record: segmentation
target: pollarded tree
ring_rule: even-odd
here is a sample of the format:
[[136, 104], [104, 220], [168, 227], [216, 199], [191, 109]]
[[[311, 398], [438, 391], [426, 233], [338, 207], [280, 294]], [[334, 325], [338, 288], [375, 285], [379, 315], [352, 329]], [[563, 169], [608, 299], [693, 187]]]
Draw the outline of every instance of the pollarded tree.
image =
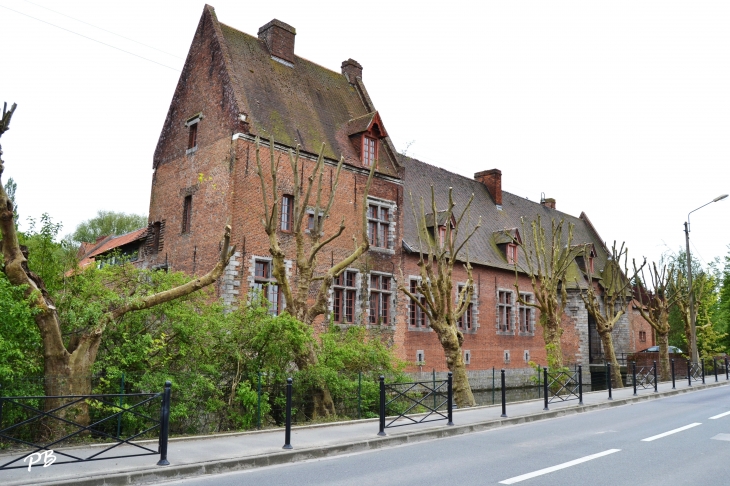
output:
[[[464, 238], [459, 238], [459, 230], [474, 198], [473, 194], [459, 216], [455, 219], [453, 212], [455, 205], [452, 195], [452, 188], [449, 187], [447, 208], [441, 211], [437, 210], [434, 188], [431, 185], [431, 213], [427, 215], [423, 199], [420, 205], [420, 215], [416, 215], [415, 206], [413, 210], [419, 237], [419, 272], [420, 276], [414, 293], [401, 282], [399, 289], [407, 295], [413, 305], [418, 306], [428, 321], [429, 326], [436, 332], [445, 354], [448, 369], [453, 373], [453, 383], [454, 399], [459, 407], [468, 407], [476, 405], [468, 380], [462, 350], [464, 336], [458, 328], [459, 319], [469, 310], [474, 290], [472, 274], [467, 245], [469, 240], [481, 225], [480, 220]], [[467, 274], [467, 280], [454, 301], [453, 269], [457, 261], [462, 261]]]
[[[342, 235], [346, 228], [344, 214], [337, 230], [329, 235], [324, 235], [324, 222], [331, 214], [337, 192], [339, 176], [345, 159], [341, 158], [331, 178], [329, 194], [324, 194], [324, 143], [310, 175], [303, 181], [304, 169], [298, 146], [295, 150], [289, 150], [288, 156], [293, 184], [288, 210], [289, 223], [296, 247], [296, 275], [293, 279], [287, 272], [286, 256], [279, 242], [280, 216], [282, 196], [279, 192], [278, 177], [280, 159], [276, 157], [273, 137], [269, 145], [269, 174], [264, 174], [260, 154], [260, 139], [256, 138], [256, 154], [257, 172], [261, 184], [264, 212], [262, 223], [269, 240], [269, 250], [272, 256], [272, 275], [275, 279], [285, 303], [284, 312], [309, 325], [328, 310], [329, 295], [334, 279], [369, 249], [367, 229], [367, 198], [378, 161], [372, 165], [363, 193], [362, 207], [353, 237], [354, 248], [346, 257], [335, 262], [323, 273], [317, 273], [319, 253], [329, 244]], [[309, 411], [313, 417], [335, 414], [334, 403], [326, 386], [313, 390], [313, 408]], [[310, 346], [295, 362], [301, 370], [315, 365], [317, 360], [314, 348]], [[312, 289], [317, 293], [313, 302], [308, 298]], [[305, 228], [305, 217], [309, 219], [311, 213], [311, 223]]]
[[708, 306], [712, 307], [715, 296], [715, 282], [713, 277], [708, 273], [703, 271], [698, 273], [694, 276], [691, 290], [689, 287], [687, 276], [679, 264], [668, 283], [669, 292], [674, 298], [674, 304], [682, 320], [687, 349], [690, 354], [693, 348], [691, 326], [692, 318], [690, 314], [690, 294], [694, 301], [694, 319], [696, 324], [701, 310], [705, 316], [709, 315], [707, 308]]
[[605, 357], [612, 364], [612, 380], [616, 387], [623, 387], [620, 366], [617, 360], [613, 343], [612, 334], [616, 324], [625, 313], [633, 297], [631, 279], [628, 278], [627, 257], [628, 251], [623, 245], [618, 250], [614, 241], [610, 255], [600, 276], [601, 280], [599, 284], [603, 289], [600, 295], [593, 283], [594, 279], [593, 268], [590, 262], [589, 247], [585, 249], [583, 256], [588, 284], [587, 288], [580, 295], [589, 313], [595, 318], [597, 331], [601, 338]]
[[[563, 333], [562, 318], [568, 298], [567, 289], [567, 271], [585, 246], [572, 246], [574, 224], [569, 223], [566, 237], [564, 237], [564, 219], [557, 222], [553, 219], [549, 236], [539, 217], [531, 222], [529, 233], [524, 220], [522, 221], [523, 233], [522, 239], [512, 239], [524, 252], [524, 265], [515, 264], [515, 285], [518, 301], [521, 305], [535, 307], [540, 313], [539, 322], [543, 330], [548, 366], [552, 369], [563, 368], [561, 337]], [[522, 298], [519, 286], [519, 270], [525, 271], [529, 275], [536, 301], [527, 301]]]
[[652, 327], [655, 331], [659, 345], [660, 377], [663, 381], [670, 379], [670, 371], [668, 335], [671, 329], [669, 321], [669, 310], [676, 300], [678, 294], [671, 292], [670, 285], [676, 271], [673, 267], [659, 266], [654, 261], [649, 267], [649, 280], [647, 281], [643, 268], [638, 268], [634, 260], [635, 276], [641, 276], [639, 282], [640, 286], [634, 293], [634, 297], [639, 302], [638, 309], [641, 315]]
[[[0, 247], [4, 263], [2, 270], [11, 284], [22, 289], [30, 307], [42, 341], [44, 361], [44, 376], [53, 378], [45, 380], [45, 393], [49, 396], [90, 394], [91, 390], [90, 374], [105, 330], [127, 313], [145, 309], [185, 296], [215, 282], [223, 272], [235, 248], [229, 249], [230, 227], [226, 227], [219, 261], [212, 270], [205, 275], [173, 288], [161, 292], [138, 295], [133, 291], [113, 292], [116, 288], [113, 282], [107, 282], [107, 288], [112, 291], [113, 297], [101, 302], [94, 302], [99, 311], [93, 324], [77, 331], [66, 341], [63, 336], [64, 326], [54, 303], [54, 298], [47, 290], [43, 279], [29, 269], [26, 250], [19, 243], [14, 220], [13, 204], [1, 183], [5, 165], [0, 157]], [[0, 137], [7, 130], [16, 106], [15, 103], [8, 112], [6, 104], [0, 122]], [[82, 403], [76, 413], [76, 420], [82, 423], [88, 420], [87, 407]], [[59, 402], [48, 399], [45, 404], [47, 409], [53, 409]]]

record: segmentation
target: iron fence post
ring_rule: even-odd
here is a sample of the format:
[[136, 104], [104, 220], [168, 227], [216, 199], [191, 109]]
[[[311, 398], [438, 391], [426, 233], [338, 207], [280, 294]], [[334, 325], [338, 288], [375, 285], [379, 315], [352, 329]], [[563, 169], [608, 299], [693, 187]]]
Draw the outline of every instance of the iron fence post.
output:
[[166, 380], [164, 388], [161, 412], [160, 434], [159, 441], [159, 447], [160, 459], [157, 464], [159, 466], [165, 466], [170, 464], [167, 458], [169, 427], [170, 402], [171, 396], [171, 382]]
[[435, 391], [436, 389], [435, 368], [432, 368], [432, 377], [433, 397], [433, 408], [436, 409], [437, 405], [437, 399]]
[[657, 370], [656, 361], [654, 361], [653, 364], [653, 369], [654, 383], [655, 393], [658, 393], [658, 387]]
[[[124, 396], [120, 396], [119, 399], [119, 403], [120, 413], [118, 417], [117, 426], [117, 432], [116, 437], [119, 438], [120, 434], [122, 413], [123, 397]], [[125, 374], [123, 371], [121, 377], [120, 391], [120, 395], [124, 395], [124, 382]]]
[[541, 373], [539, 367], [537, 368], [538, 390], [538, 398], [541, 398], [541, 392], [542, 388], [541, 379]]
[[632, 362], [632, 376], [634, 393], [632, 395], [637, 396], [637, 386], [636, 379], [637, 381], [636, 368], [636, 361]]
[[730, 371], [728, 368], [728, 359], [726, 356], [724, 359], [725, 364], [726, 376], [727, 381], [728, 380], [730, 380]]
[[687, 361], [687, 372], [688, 382], [688, 386], [692, 386], [691, 377], [691, 363], [688, 359]]
[[447, 425], [452, 426], [454, 425], [453, 420], [453, 373], [449, 371], [448, 376], [447, 390], [448, 412], [448, 420]]
[[546, 411], [549, 410], [548, 403], [548, 369], [547, 367], [543, 367], [543, 381], [544, 403], [544, 409], [542, 410]]
[[611, 364], [607, 362], [606, 364], [607, 374], [608, 399], [612, 401], [612, 392], [611, 371]]
[[286, 393], [286, 410], [285, 433], [285, 443], [282, 449], [292, 449], [291, 440], [291, 417], [292, 395], [292, 377], [287, 378]]
[[359, 372], [358, 375], [358, 419], [361, 419], [361, 390], [362, 372]]
[[507, 417], [506, 412], [506, 401], [505, 378], [505, 369], [501, 369], [501, 394], [502, 412], [501, 417]]
[[702, 384], [705, 384], [705, 372], [704, 359], [700, 359], [701, 363], [702, 379]]
[[676, 389], [675, 376], [675, 363], [674, 359], [671, 359], [671, 364], [672, 384], [672, 389]]
[[385, 388], [384, 377], [382, 374], [379, 378], [380, 386], [380, 393], [379, 416], [379, 429], [378, 436], [385, 436], [386, 434], [384, 430], [385, 426], [385, 418], [386, 414], [385, 405]]
[[583, 405], [583, 400], [582, 385], [583, 387], [582, 380], [582, 365], [578, 365], [578, 374], [579, 394], [579, 405]]
[[495, 370], [494, 366], [492, 372], [493, 370], [492, 391], [492, 403], [494, 406], [495, 400]]
[[717, 367], [716, 359], [717, 358], [713, 357], [713, 366], [715, 378], [715, 382], [718, 382], [718, 378]]
[[258, 374], [257, 397], [257, 429], [261, 429], [261, 371], [259, 371]]

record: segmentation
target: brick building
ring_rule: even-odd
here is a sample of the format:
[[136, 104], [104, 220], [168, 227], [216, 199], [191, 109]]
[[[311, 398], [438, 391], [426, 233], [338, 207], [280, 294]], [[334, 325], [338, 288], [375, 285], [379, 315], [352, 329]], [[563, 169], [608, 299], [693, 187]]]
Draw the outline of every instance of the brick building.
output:
[[[219, 294], [233, 307], [254, 289], [265, 291], [274, 311], [280, 311], [283, 304], [271, 277], [269, 242], [262, 225], [263, 202], [255, 158], [255, 137], [261, 137], [261, 161], [268, 162], [271, 149], [279, 163], [277, 173], [281, 206], [279, 238], [284, 253], [294, 256], [289, 215], [293, 185], [288, 151], [299, 145], [304, 162], [303, 175], [311, 172], [323, 142], [326, 179], [330, 179], [341, 156], [344, 161], [331, 218], [324, 221], [324, 234], [333, 234], [343, 216], [348, 227], [319, 257], [320, 273], [352, 251], [352, 238], [359, 234], [358, 222], [370, 166], [377, 161], [377, 169], [367, 201], [370, 250], [342, 274], [331, 291], [330, 314], [316, 323], [319, 329], [330, 320], [343, 325], [366, 325], [381, 328], [402, 358], [411, 363], [410, 371], [419, 371], [419, 362], [437, 370], [445, 370], [444, 356], [435, 334], [413, 313], [406, 297], [395, 292], [399, 280], [417, 276], [418, 244], [410, 202], [404, 207], [404, 190], [429, 199], [431, 183], [442, 200], [447, 187], [453, 187], [458, 206], [475, 193], [473, 212], [484, 223], [469, 246], [476, 287], [472, 310], [462, 321], [469, 369], [482, 370], [495, 366], [525, 369], [527, 361], [545, 362], [545, 350], [534, 310], [516, 306], [514, 292], [515, 273], [511, 258], [519, 258], [509, 241], [500, 237], [504, 229], [521, 228], [520, 217], [564, 218], [575, 225], [575, 243], [593, 243], [598, 267], [607, 257], [600, 239], [585, 215], [578, 218], [556, 211], [554, 199], [541, 204], [501, 191], [501, 174], [497, 169], [478, 173], [472, 180], [398, 154], [364, 85], [361, 65], [349, 58], [336, 73], [295, 54], [295, 28], [275, 19], [259, 29], [257, 38], [219, 22], [213, 8], [206, 5], [197, 29], [154, 154], [149, 226], [145, 248], [146, 264], [201, 275], [216, 263], [223, 226], [231, 224], [236, 253], [218, 286]], [[589, 330], [588, 314], [573, 288], [563, 338], [567, 362], [588, 363], [600, 353], [600, 341]], [[625, 317], [615, 332], [618, 352], [629, 352], [629, 321]], [[577, 286], [586, 284], [582, 271], [575, 270]], [[530, 293], [529, 279], [522, 276], [521, 291]], [[295, 279], [297, 270], [292, 260], [286, 267]], [[269, 164], [262, 164], [266, 180], [270, 180]], [[456, 282], [465, 277], [455, 270]]]

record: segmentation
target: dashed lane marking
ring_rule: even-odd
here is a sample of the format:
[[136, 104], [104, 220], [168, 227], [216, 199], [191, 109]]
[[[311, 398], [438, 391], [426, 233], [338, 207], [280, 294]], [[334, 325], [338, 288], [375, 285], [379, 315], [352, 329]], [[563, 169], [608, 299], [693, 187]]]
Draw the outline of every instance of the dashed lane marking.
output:
[[730, 411], [724, 413], [722, 413], [709, 418], [711, 420], [722, 418], [722, 417], [730, 415]]
[[695, 427], [701, 425], [701, 423], [694, 423], [675, 429], [671, 430], [667, 432], [643, 439], [641, 440], [648, 442], [656, 440], [676, 433]]
[[517, 483], [529, 479], [556, 471], [580, 464], [585, 462], [618, 452], [621, 450], [619, 449], [610, 449], [599, 453], [587, 456], [567, 462], [561, 464], [525, 474], [501, 481], [499, 484], [506, 484], [508, 485]]

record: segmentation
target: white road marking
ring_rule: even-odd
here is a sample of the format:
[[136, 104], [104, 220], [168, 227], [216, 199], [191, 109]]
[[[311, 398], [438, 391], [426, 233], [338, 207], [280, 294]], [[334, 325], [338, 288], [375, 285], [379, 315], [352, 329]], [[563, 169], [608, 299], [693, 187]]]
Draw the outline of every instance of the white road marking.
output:
[[507, 484], [507, 485], [516, 483], [539, 476], [576, 465], [620, 451], [620, 449], [610, 449], [602, 452], [557, 465], [515, 477], [501, 481], [499, 484]]
[[724, 413], [722, 413], [709, 418], [711, 420], [718, 419], [728, 415], [730, 415], [730, 411]]
[[722, 433], [720, 434], [718, 434], [710, 439], [714, 440], [719, 440], [726, 441], [730, 441], [730, 434], [726, 434]]
[[641, 440], [648, 442], [661, 438], [692, 428], [696, 426], [701, 425], [701, 423], [694, 423], [675, 429], [671, 430], [667, 432], [643, 439]]

